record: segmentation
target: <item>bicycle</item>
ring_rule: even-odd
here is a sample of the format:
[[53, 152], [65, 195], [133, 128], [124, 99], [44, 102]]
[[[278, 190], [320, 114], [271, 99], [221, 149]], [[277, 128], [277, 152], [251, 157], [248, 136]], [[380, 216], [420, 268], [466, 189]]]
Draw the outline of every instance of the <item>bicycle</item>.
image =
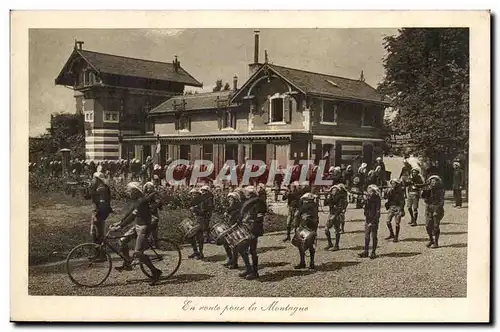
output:
[[[87, 287], [96, 287], [104, 283], [108, 278], [112, 269], [112, 260], [111, 255], [105, 250], [108, 248], [124, 261], [126, 259], [120, 251], [108, 241], [122, 238], [123, 232], [109, 229], [100, 244], [92, 243], [85, 243], [75, 246], [69, 253], [66, 260], [66, 270], [71, 281], [78, 286]], [[178, 244], [170, 240], [162, 238], [154, 241], [150, 234], [148, 237], [148, 247], [144, 252], [155, 266], [163, 271], [162, 279], [167, 279], [176, 273], [180, 266], [181, 262], [181, 250]], [[143, 274], [152, 279], [152, 274], [147, 267], [140, 262], [132, 261], [131, 267], [139, 265]], [[119, 236], [110, 236], [114, 232], [120, 232]], [[159, 262], [162, 262], [161, 266], [157, 266]], [[83, 271], [77, 270], [80, 266]]]

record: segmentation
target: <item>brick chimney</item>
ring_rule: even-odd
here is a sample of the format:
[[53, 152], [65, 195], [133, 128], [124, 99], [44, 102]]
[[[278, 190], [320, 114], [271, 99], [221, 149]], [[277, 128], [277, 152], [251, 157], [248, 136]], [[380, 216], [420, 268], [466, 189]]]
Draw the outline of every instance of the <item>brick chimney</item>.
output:
[[75, 40], [74, 48], [77, 49], [82, 50], [82, 45], [85, 43], [82, 41]]
[[238, 88], [237, 86], [238, 84], [238, 77], [235, 75], [233, 78], [233, 89], [235, 92]]
[[249, 63], [249, 67], [250, 75], [254, 74], [260, 67], [259, 60], [259, 35], [260, 31], [259, 30], [255, 30], [254, 33], [254, 62], [250, 64]]
[[254, 64], [257, 64], [259, 61], [259, 35], [260, 31], [259, 30], [255, 30], [254, 33]]
[[173, 65], [175, 72], [178, 72], [180, 67], [180, 61], [179, 63], [178, 58], [176, 54], [174, 57], [175, 58], [173, 62]]

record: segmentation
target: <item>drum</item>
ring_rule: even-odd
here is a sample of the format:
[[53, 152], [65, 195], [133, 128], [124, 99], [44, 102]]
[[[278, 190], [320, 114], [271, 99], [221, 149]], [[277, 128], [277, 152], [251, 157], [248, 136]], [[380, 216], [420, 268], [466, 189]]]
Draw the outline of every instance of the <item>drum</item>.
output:
[[225, 235], [225, 239], [231, 249], [236, 250], [240, 250], [248, 246], [250, 241], [253, 237], [252, 233], [250, 232], [249, 227], [245, 224], [237, 224], [230, 228], [230, 229]]
[[227, 222], [223, 221], [215, 224], [210, 230], [210, 238], [214, 240], [217, 245], [221, 245], [224, 243], [225, 235], [231, 228], [231, 227]]
[[196, 235], [196, 233], [200, 230], [201, 226], [199, 222], [193, 220], [188, 218], [185, 218], [180, 224], [180, 228], [184, 234], [185, 239], [186, 238], [191, 238]]
[[305, 249], [310, 247], [314, 242], [316, 238], [316, 232], [311, 230], [307, 228], [301, 228], [296, 231], [295, 235], [292, 240], [292, 244], [298, 248]]

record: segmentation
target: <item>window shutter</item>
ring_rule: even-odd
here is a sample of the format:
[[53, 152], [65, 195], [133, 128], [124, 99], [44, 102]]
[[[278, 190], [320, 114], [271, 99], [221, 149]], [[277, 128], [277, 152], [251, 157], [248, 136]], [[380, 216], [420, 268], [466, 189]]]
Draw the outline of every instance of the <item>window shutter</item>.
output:
[[297, 111], [298, 104], [296, 99], [292, 96], [290, 98], [290, 110], [288, 118], [285, 118], [285, 120], [289, 123], [293, 122], [292, 121], [292, 114], [296, 113]]
[[289, 123], [290, 122], [291, 104], [291, 99], [287, 94], [283, 99], [283, 120], [285, 123]]
[[269, 120], [270, 116], [270, 100], [269, 95], [266, 100], [264, 102], [262, 106], [262, 115], [264, 119], [264, 123], [267, 124], [271, 121]]
[[186, 117], [187, 125], [188, 132], [189, 131], [191, 131], [191, 121], [190, 117]]
[[230, 111], [231, 113], [231, 118], [230, 116], [231, 122], [231, 127], [234, 129], [236, 129], [236, 113], [234, 111]]
[[179, 130], [180, 128], [180, 117], [176, 115], [175, 118], [175, 130]]
[[220, 131], [223, 127], [223, 120], [224, 114], [221, 110], [217, 111], [218, 127], [218, 128]]

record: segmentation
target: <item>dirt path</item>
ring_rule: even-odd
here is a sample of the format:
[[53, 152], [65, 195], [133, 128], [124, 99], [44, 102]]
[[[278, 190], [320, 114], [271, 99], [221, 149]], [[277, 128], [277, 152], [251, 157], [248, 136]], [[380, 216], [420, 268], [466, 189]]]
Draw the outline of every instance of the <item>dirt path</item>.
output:
[[[379, 258], [374, 260], [357, 258], [357, 254], [363, 249], [364, 225], [362, 211], [350, 207], [347, 213], [346, 233], [341, 237], [341, 250], [336, 252], [324, 251], [326, 241], [323, 228], [319, 230], [317, 261], [317, 271], [294, 270], [293, 266], [298, 263], [298, 252], [291, 244], [282, 242], [283, 233], [265, 235], [259, 241], [259, 251], [260, 279], [253, 281], [243, 280], [237, 276], [239, 271], [224, 269], [225, 256], [223, 248], [213, 245], [206, 245], [205, 261], [188, 260], [190, 249], [184, 246], [181, 267], [171, 279], [161, 281], [159, 285], [150, 287], [138, 268], [131, 272], [120, 273], [113, 270], [109, 279], [101, 286], [93, 289], [76, 287], [71, 282], [65, 272], [63, 264], [30, 268], [29, 283], [29, 295], [90, 295], [113, 296], [225, 296], [282, 297], [466, 297], [467, 209], [455, 209], [449, 200], [445, 206], [445, 216], [442, 222], [441, 249], [429, 249], [425, 247], [427, 239], [423, 224], [424, 204], [421, 204], [419, 226], [409, 227], [406, 220], [402, 220], [401, 241], [397, 244], [382, 239], [388, 234], [385, 224], [386, 213], [382, 215], [379, 233]], [[320, 225], [325, 225], [326, 215], [322, 213]]]

